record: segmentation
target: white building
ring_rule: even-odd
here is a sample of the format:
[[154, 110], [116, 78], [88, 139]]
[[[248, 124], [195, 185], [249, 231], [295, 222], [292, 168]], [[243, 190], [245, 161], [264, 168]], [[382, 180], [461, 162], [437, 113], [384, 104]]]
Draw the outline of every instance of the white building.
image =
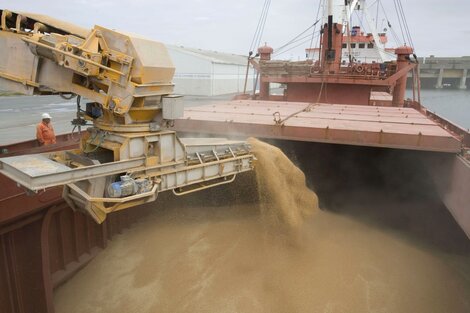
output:
[[[186, 95], [214, 96], [218, 95], [236, 93], [242, 93], [244, 88], [247, 60], [247, 56], [238, 55], [177, 46], [167, 45], [167, 48], [176, 68], [176, 72], [174, 77], [175, 89], [175, 93]], [[247, 91], [252, 90], [253, 84], [253, 71], [251, 68], [247, 86]]]

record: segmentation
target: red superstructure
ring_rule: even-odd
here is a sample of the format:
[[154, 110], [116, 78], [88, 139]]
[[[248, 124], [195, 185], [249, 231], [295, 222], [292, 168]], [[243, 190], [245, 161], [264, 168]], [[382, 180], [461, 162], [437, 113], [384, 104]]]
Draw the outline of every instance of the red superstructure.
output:
[[[266, 52], [273, 51], [269, 46], [260, 47], [258, 52], [261, 56], [259, 62], [251, 61], [254, 66], [260, 73], [260, 91], [258, 95], [254, 95], [253, 99], [329, 103], [333, 104], [364, 105], [369, 105], [375, 92], [389, 93], [393, 101], [380, 103], [384, 105], [403, 106], [406, 86], [406, 80], [408, 73], [416, 68], [417, 63], [412, 60], [413, 49], [405, 46], [395, 49], [396, 61], [381, 63], [345, 63], [341, 61], [341, 53], [343, 42], [342, 26], [335, 23], [328, 23], [322, 28], [321, 47], [320, 59], [314, 62], [309, 60], [298, 62], [271, 60], [271, 56]], [[276, 95], [271, 95], [269, 91], [272, 84], [282, 84], [285, 88], [282, 96]]]
[[[381, 61], [381, 57], [378, 52], [378, 48], [372, 33], [364, 33], [359, 26], [354, 26], [349, 34], [343, 32], [342, 55], [342, 63], [349, 63], [352, 61], [367, 63], [376, 62], [376, 63]], [[379, 42], [382, 45], [389, 62], [395, 59], [393, 56], [396, 49], [385, 47], [388, 42], [388, 38], [386, 33], [378, 33]], [[316, 60], [320, 59], [320, 47], [313, 48], [305, 48], [307, 59]]]

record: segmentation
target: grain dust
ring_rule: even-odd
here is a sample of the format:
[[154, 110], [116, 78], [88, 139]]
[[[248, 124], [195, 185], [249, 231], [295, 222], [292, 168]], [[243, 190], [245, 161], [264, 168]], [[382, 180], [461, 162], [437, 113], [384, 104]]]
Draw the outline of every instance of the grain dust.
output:
[[318, 209], [318, 196], [306, 186], [306, 179], [304, 173], [289, 160], [289, 159], [279, 148], [253, 138], [249, 138], [248, 142], [252, 147], [252, 151], [258, 159], [255, 168], [261, 215], [270, 226], [281, 227], [289, 231], [298, 230], [302, 225], [305, 219], [314, 214]]

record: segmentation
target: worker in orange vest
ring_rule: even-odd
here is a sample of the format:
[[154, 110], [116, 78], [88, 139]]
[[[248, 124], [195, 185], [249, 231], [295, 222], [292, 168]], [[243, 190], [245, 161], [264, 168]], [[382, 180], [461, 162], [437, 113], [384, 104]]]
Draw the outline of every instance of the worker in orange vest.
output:
[[39, 140], [40, 145], [46, 145], [55, 144], [56, 142], [56, 137], [51, 122], [51, 116], [47, 113], [43, 113], [42, 116], [42, 121], [37, 125], [36, 130], [36, 135], [38, 142]]

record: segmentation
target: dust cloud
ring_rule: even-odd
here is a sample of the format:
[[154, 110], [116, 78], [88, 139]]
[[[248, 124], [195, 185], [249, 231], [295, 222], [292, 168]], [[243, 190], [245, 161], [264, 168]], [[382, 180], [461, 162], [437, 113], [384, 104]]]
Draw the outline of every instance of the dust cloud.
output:
[[[180, 198], [165, 194], [159, 199], [152, 214], [117, 237], [87, 266], [66, 283], [58, 288], [53, 296], [57, 313], [111, 312], [116, 313], [153, 312], [267, 312], [470, 312], [470, 257], [468, 253], [450, 253], [415, 240], [416, 238], [375, 223], [371, 217], [366, 221], [326, 210], [318, 210], [316, 195], [305, 187], [305, 175], [276, 148], [255, 140], [249, 140], [258, 157], [257, 172], [239, 176], [234, 183]], [[335, 197], [344, 198], [343, 211], [379, 211], [384, 204], [396, 211], [430, 205], [412, 202], [407, 206], [401, 198], [396, 202], [377, 193], [365, 203], [353, 204], [351, 193], [338, 193]], [[301, 245], [293, 245], [285, 239], [286, 230], [289, 235], [292, 229], [303, 240]]]

